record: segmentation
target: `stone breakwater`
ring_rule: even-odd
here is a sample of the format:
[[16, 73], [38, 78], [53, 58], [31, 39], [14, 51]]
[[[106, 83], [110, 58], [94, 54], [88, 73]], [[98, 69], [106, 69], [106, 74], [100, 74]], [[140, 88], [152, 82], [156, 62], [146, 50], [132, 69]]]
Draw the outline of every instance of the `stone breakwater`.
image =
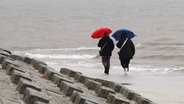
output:
[[52, 67], [50, 67], [44, 62], [24, 56], [17, 55], [13, 54], [5, 53], [0, 52], [0, 63], [2, 68], [0, 68], [0, 104], [154, 104], [152, 101], [129, 89], [122, 84], [96, 78], [90, 78], [84, 75], [80, 72], [77, 72], [67, 68], [61, 68], [59, 72], [55, 71]]

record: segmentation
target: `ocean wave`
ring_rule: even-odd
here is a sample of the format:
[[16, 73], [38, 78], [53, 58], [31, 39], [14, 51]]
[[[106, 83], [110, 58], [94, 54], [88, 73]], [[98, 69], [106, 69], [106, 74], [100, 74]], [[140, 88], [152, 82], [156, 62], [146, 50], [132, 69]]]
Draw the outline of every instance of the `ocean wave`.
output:
[[130, 69], [134, 71], [145, 72], [150, 72], [160, 74], [173, 73], [177, 72], [180, 73], [184, 73], [184, 67], [157, 67], [146, 65], [148, 66], [144, 65], [140, 65], [142, 66], [138, 65], [136, 66], [130, 67]]
[[88, 68], [99, 68], [100, 67], [101, 68], [102, 67], [101, 63], [93, 63], [79, 62], [73, 63], [75, 62], [71, 63], [65, 63], [65, 65], [72, 67], [81, 67], [85, 68], [83, 67]]
[[60, 55], [56, 54], [37, 54], [29, 53], [25, 53], [25, 55], [30, 57], [33, 58], [44, 59], [42, 58], [55, 59], [91, 59], [95, 57], [95, 55], [82, 54], [82, 55], [77, 54], [73, 55], [64, 54]]
[[155, 45], [161, 45], [174, 46], [172, 45], [177, 46], [183, 46], [184, 44], [184, 43], [178, 42], [146, 42], [142, 44], [154, 46]]
[[160, 50], [172, 50], [181, 49], [181, 47], [179, 46], [157, 46], [156, 48]]
[[96, 47], [77, 47], [75, 48], [57, 48], [51, 49], [53, 48], [47, 49], [41, 49], [31, 50], [34, 51], [71, 51], [84, 50], [96, 50], [100, 48]]
[[139, 43], [135, 44], [136, 49], [143, 50], [158, 51], [165, 51], [167, 54], [167, 51], [173, 51], [174, 50], [179, 52], [183, 52], [184, 50], [184, 43], [161, 43], [151, 42], [147, 42], [145, 43]]
[[171, 55], [166, 55], [162, 54], [164, 55], [153, 55], [141, 56], [137, 58], [148, 59], [180, 59], [184, 60], [184, 55], [179, 55], [175, 54]]

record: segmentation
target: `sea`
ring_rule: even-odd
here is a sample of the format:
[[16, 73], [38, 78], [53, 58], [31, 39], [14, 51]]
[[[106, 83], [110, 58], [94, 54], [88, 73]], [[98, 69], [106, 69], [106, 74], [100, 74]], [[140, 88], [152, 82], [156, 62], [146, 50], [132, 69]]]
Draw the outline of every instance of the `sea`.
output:
[[[92, 77], [97, 77], [122, 83], [130, 83], [127, 87], [139, 93], [145, 97], [150, 99], [156, 103], [161, 104], [184, 104], [184, 100], [182, 97], [184, 94], [183, 90], [184, 86], [184, 37], [183, 39], [184, 31], [184, 5], [184, 0], [0, 0], [0, 48], [9, 50], [13, 53], [23, 55], [46, 62], [49, 66], [53, 67], [56, 71], [60, 71], [60, 68], [71, 68], [69, 69], [80, 71], [85, 74]], [[136, 53], [130, 63], [130, 70], [127, 75], [124, 75], [117, 53], [119, 49], [116, 46], [115, 48], [111, 57], [111, 67], [109, 75], [104, 75], [100, 56], [98, 55], [99, 47], [97, 47], [98, 39], [92, 39], [91, 35], [93, 32], [102, 27], [107, 27], [113, 30], [110, 36], [117, 30], [123, 28], [133, 31], [137, 36], [131, 39], [135, 45]], [[115, 46], [117, 42], [112, 36]]]

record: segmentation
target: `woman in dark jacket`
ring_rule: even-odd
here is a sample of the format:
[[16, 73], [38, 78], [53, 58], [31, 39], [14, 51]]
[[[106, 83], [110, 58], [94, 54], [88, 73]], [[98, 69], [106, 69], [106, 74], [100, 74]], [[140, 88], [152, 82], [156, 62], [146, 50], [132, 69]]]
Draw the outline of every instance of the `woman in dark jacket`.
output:
[[122, 33], [121, 38], [116, 45], [119, 49], [120, 47], [120, 51], [118, 52], [120, 61], [121, 61], [121, 64], [124, 69], [124, 71], [129, 71], [129, 65], [131, 58], [132, 60], [135, 53], [135, 47], [132, 41], [130, 40], [132, 39], [127, 38], [127, 37], [126, 33]]
[[101, 49], [99, 52], [99, 53], [102, 58], [102, 63], [105, 69], [104, 73], [107, 74], [109, 74], [110, 64], [110, 58], [112, 54], [112, 52], [114, 48], [114, 44], [112, 40], [109, 36], [109, 35], [105, 33], [104, 37], [101, 38], [98, 43], [98, 47], [102, 48]]

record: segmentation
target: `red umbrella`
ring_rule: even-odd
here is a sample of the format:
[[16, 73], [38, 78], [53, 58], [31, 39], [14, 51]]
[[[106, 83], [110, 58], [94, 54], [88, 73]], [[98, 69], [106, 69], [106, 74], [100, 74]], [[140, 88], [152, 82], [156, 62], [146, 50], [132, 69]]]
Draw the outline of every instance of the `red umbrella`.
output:
[[97, 30], [92, 33], [91, 37], [94, 39], [98, 38], [102, 38], [106, 32], [107, 33], [109, 34], [113, 32], [112, 31], [110, 28], [101, 28]]

